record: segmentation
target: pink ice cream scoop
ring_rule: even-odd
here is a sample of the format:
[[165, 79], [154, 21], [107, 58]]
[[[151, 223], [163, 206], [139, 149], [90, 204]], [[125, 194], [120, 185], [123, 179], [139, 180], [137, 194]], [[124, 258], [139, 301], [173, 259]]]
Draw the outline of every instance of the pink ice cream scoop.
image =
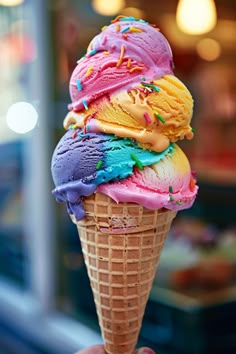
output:
[[164, 159], [152, 165], [144, 167], [143, 170], [137, 168], [130, 177], [116, 182], [106, 183], [99, 185], [97, 191], [106, 194], [118, 203], [121, 202], [135, 202], [149, 209], [157, 209], [164, 208], [177, 211], [191, 207], [195, 199], [198, 189], [195, 178], [192, 174], [189, 162], [186, 156], [178, 145], [174, 144], [174, 148], [166, 155]]
[[70, 93], [72, 101], [70, 108], [75, 111], [79, 111], [85, 108], [85, 106], [103, 95], [110, 94], [120, 88], [125, 89], [131, 88], [140, 82], [140, 75], [144, 77], [148, 81], [159, 78], [167, 74], [173, 74], [173, 61], [171, 49], [167, 41], [157, 28], [151, 26], [146, 22], [142, 20], [132, 20], [120, 18], [119, 22], [115, 22], [103, 29], [103, 31], [93, 39], [88, 47], [87, 54], [79, 62], [72, 75], [70, 82]]

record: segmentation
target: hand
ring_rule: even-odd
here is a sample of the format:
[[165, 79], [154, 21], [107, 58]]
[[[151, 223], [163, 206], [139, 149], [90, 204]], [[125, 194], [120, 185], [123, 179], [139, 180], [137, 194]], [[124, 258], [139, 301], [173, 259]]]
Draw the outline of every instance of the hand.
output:
[[[74, 354], [106, 354], [103, 345], [96, 345], [82, 350]], [[141, 347], [143, 348], [139, 348], [136, 352], [136, 354], [155, 354], [155, 352], [151, 349], [147, 347]]]

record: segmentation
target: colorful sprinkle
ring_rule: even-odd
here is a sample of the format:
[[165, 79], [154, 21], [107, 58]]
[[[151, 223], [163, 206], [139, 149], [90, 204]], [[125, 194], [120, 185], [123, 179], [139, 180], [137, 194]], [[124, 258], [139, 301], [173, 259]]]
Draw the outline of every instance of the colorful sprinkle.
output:
[[174, 197], [172, 196], [170, 196], [169, 199], [169, 201], [174, 201]]
[[195, 132], [195, 128], [193, 128], [190, 130], [194, 133]]
[[144, 117], [147, 123], [150, 124], [152, 121], [148, 113], [146, 111], [144, 114]]
[[85, 78], [86, 77], [90, 76], [94, 69], [92, 65], [91, 67], [88, 68], [85, 74]]
[[155, 116], [164, 124], [166, 122], [164, 118], [158, 113], [155, 113]]
[[102, 167], [103, 163], [103, 161], [101, 160], [99, 160], [96, 165], [96, 169], [100, 169]]
[[142, 83], [142, 86], [152, 88], [154, 91], [159, 92], [160, 92], [160, 88], [155, 85], [150, 84], [146, 83]]
[[131, 59], [129, 57], [127, 63], [127, 68], [130, 68], [131, 66]]
[[129, 31], [130, 29], [130, 27], [127, 27], [120, 32], [123, 33], [124, 33]]
[[92, 56], [96, 54], [97, 50], [98, 49], [95, 49], [91, 50], [88, 54], [88, 56]]
[[128, 34], [124, 33], [123, 32], [122, 36], [126, 41], [128, 38]]
[[141, 162], [135, 154], [132, 154], [130, 155], [133, 160], [134, 160], [136, 165], [138, 168], [138, 169], [143, 170], [143, 166]]
[[114, 19], [109, 22], [113, 23], [117, 22], [121, 20], [121, 18], [125, 18], [125, 16], [123, 15], [119, 15]]
[[142, 30], [134, 27], [132, 27], [128, 30], [131, 32], [144, 32]]
[[171, 186], [169, 186], [169, 193], [173, 193], [173, 187]]
[[72, 135], [73, 140], [77, 135], [77, 131], [74, 131]]
[[191, 177], [189, 185], [190, 190], [193, 191], [195, 187], [196, 183], [195, 179]]
[[121, 47], [120, 56], [118, 61], [116, 65], [116, 67], [118, 67], [122, 64], [125, 52], [125, 47], [123, 44]]
[[120, 32], [120, 24], [117, 23], [116, 26], [116, 32]]
[[77, 78], [76, 83], [77, 88], [80, 92], [82, 90], [82, 86], [81, 81], [82, 80], [78, 79]]
[[88, 106], [87, 101], [83, 99], [82, 102], [85, 109], [88, 110]]
[[88, 133], [82, 133], [82, 132], [79, 134], [81, 138], [85, 138], [90, 136], [89, 135]]
[[129, 70], [129, 73], [132, 73], [136, 71], [142, 71], [143, 69], [143, 67], [137, 66], [134, 67]]
[[176, 203], [176, 204], [181, 205], [182, 205], [182, 203], [179, 199]]
[[105, 37], [104, 35], [103, 38], [101, 42], [102, 46], [103, 45], [106, 43], [107, 39], [106, 35]]
[[101, 30], [102, 31], [103, 31], [109, 26], [106, 25], [102, 27]]
[[140, 19], [139, 19], [138, 21], [144, 24], [150, 25], [148, 24], [150, 23], [144, 20]]
[[105, 55], [109, 55], [111, 53], [108, 51], [104, 51], [103, 54]]
[[146, 81], [146, 78], [144, 77], [141, 78], [142, 81]]
[[133, 21], [137, 21], [138, 20], [133, 17], [127, 17], [121, 16], [119, 19], [119, 21], [131, 21], [129, 20]]
[[84, 119], [84, 133], [86, 133], [86, 129], [89, 130], [87, 127], [89, 127], [87, 125], [89, 120], [94, 117], [91, 116], [93, 115], [87, 115]]

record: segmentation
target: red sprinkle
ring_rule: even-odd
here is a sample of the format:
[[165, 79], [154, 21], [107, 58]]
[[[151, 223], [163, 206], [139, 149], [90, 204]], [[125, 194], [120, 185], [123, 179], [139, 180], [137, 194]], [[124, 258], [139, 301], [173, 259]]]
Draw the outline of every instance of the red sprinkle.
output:
[[196, 183], [195, 179], [191, 177], [189, 185], [190, 190], [193, 191], [195, 187]]
[[150, 124], [152, 121], [148, 113], [146, 111], [144, 114], [144, 117], [147, 123]]
[[72, 135], [73, 140], [77, 135], [77, 131], [74, 131]]

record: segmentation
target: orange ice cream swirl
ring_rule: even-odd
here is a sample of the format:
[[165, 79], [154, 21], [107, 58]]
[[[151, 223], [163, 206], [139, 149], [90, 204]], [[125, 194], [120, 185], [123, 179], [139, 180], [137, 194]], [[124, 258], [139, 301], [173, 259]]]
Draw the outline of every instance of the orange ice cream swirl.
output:
[[192, 139], [193, 133], [190, 124], [193, 108], [193, 100], [191, 94], [183, 83], [173, 75], [166, 75], [161, 78], [148, 83], [144, 80], [140, 80], [140, 84], [129, 90], [119, 90], [113, 93], [105, 95], [92, 102], [89, 106], [78, 112], [70, 111], [64, 121], [64, 126], [66, 130], [73, 124], [87, 132], [104, 132], [125, 138], [127, 137], [135, 139], [143, 148], [159, 152], [167, 148], [171, 142], [175, 142], [185, 138]]

